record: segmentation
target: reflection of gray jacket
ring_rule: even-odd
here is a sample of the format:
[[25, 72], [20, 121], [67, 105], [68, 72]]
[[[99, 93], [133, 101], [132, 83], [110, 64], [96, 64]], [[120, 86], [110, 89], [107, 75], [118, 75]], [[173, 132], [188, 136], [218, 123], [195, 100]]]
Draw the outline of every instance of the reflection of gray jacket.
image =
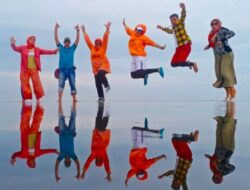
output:
[[234, 171], [235, 167], [231, 164], [230, 165], [229, 161], [234, 151], [235, 147], [235, 139], [234, 139], [237, 120], [231, 117], [224, 117], [218, 116], [220, 117], [216, 117], [217, 124], [216, 137], [216, 144], [215, 153], [219, 161], [219, 170], [224, 174], [222, 175], [226, 175]]

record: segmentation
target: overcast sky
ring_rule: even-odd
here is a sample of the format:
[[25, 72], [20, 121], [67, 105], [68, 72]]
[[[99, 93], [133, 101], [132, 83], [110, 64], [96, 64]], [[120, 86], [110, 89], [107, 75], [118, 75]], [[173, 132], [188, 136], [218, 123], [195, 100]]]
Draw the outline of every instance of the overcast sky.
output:
[[[141, 98], [141, 91], [143, 90], [143, 97], [156, 100], [176, 99], [222, 99], [224, 95], [222, 91], [211, 88], [211, 83], [215, 80], [214, 71], [214, 60], [212, 51], [203, 52], [203, 48], [207, 42], [207, 35], [210, 29], [209, 22], [214, 18], [220, 18], [224, 26], [234, 31], [237, 35], [230, 42], [235, 54], [235, 60], [236, 70], [239, 82], [238, 89], [240, 88], [239, 99], [247, 99], [249, 95], [248, 85], [250, 64], [248, 62], [250, 44], [249, 37], [250, 27], [248, 23], [250, 2], [237, 0], [200, 0], [198, 1], [186, 0], [187, 14], [186, 26], [189, 34], [193, 42], [193, 49], [190, 59], [198, 62], [200, 67], [200, 71], [198, 75], [184, 68], [178, 69], [174, 69], [170, 67], [170, 61], [175, 48], [175, 44], [173, 36], [164, 33], [156, 29], [156, 24], [161, 24], [167, 26], [171, 25], [168, 18], [171, 13], [180, 13], [179, 1], [169, 0], [90, 0], [45, 0], [41, 1], [35, 0], [1, 0], [0, 13], [0, 55], [1, 59], [0, 64], [0, 83], [7, 95], [12, 92], [5, 84], [6, 80], [14, 86], [13, 91], [19, 88], [18, 77], [20, 59], [18, 54], [12, 51], [9, 46], [9, 37], [13, 35], [17, 38], [17, 45], [25, 43], [27, 35], [33, 34], [37, 36], [37, 46], [44, 48], [53, 49], [55, 45], [53, 37], [53, 29], [56, 21], [62, 26], [60, 29], [60, 37], [61, 41], [65, 36], [75, 37], [75, 32], [73, 28], [76, 24], [85, 24], [88, 32], [93, 40], [94, 39], [103, 35], [105, 22], [111, 21], [112, 25], [108, 53], [111, 62], [112, 72], [110, 79], [114, 88], [110, 95], [114, 99], [126, 99]], [[128, 38], [122, 26], [122, 19], [125, 17], [129, 26], [134, 27], [137, 23], [142, 23], [146, 24], [148, 28], [147, 35], [160, 44], [167, 44], [166, 50], [162, 51], [149, 47], [147, 48], [148, 54], [148, 67], [156, 67], [163, 66], [166, 72], [167, 77], [163, 80], [156, 75], [149, 78], [149, 87], [143, 88], [143, 82], [130, 79], [129, 75], [131, 58], [128, 52], [127, 44]], [[81, 40], [75, 55], [77, 69], [77, 79], [79, 88], [84, 92], [91, 93], [83, 99], [92, 99], [88, 96], [96, 96], [93, 78], [91, 71], [89, 52], [81, 35]], [[54, 56], [44, 56], [41, 75], [47, 94], [54, 90], [55, 94], [57, 87], [57, 83], [53, 78], [52, 74], [58, 65], [58, 55]]]

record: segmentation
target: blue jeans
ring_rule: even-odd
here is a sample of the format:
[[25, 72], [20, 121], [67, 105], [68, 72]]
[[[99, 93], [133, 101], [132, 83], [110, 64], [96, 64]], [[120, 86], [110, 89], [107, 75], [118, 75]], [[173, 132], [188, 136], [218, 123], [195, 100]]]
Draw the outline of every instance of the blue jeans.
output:
[[72, 95], [77, 93], [76, 87], [75, 84], [75, 68], [73, 67], [71, 68], [60, 68], [59, 71], [60, 69], [59, 78], [59, 87], [58, 91], [61, 92], [64, 90], [65, 85], [65, 81], [68, 79], [71, 91], [71, 93]]

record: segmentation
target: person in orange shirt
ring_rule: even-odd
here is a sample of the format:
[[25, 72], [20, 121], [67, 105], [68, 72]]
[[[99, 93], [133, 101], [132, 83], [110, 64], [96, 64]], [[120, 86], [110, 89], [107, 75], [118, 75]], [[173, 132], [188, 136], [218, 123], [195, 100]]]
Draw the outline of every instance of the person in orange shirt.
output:
[[107, 110], [103, 118], [104, 106], [103, 104], [99, 104], [96, 118], [95, 127], [93, 131], [92, 137], [91, 152], [91, 153], [86, 161], [82, 171], [81, 178], [84, 179], [85, 175], [91, 164], [94, 160], [97, 167], [101, 167], [104, 165], [105, 170], [107, 175], [105, 179], [109, 182], [111, 182], [111, 172], [107, 150], [110, 142], [111, 135], [111, 131], [108, 129], [106, 129], [108, 124], [109, 118], [109, 114]]
[[155, 73], [159, 73], [162, 78], [164, 77], [164, 72], [162, 67], [153, 69], [146, 69], [146, 58], [147, 54], [145, 50], [146, 46], [152, 46], [160, 49], [163, 50], [165, 49], [166, 45], [162, 46], [159, 45], [145, 35], [147, 29], [145, 25], [143, 24], [139, 24], [135, 27], [134, 31], [126, 25], [125, 19], [123, 19], [123, 24], [126, 31], [130, 38], [128, 45], [130, 54], [132, 56], [131, 71], [131, 77], [134, 79], [144, 79], [144, 85], [147, 85], [147, 82], [149, 74]]
[[146, 117], [144, 124], [144, 128], [140, 127], [136, 127], [136, 126], [132, 127], [132, 135], [133, 147], [131, 151], [129, 156], [129, 160], [131, 168], [128, 172], [125, 181], [125, 185], [128, 186], [128, 182], [131, 177], [136, 176], [138, 180], [143, 181], [147, 179], [148, 178], [148, 174], [147, 170], [151, 167], [157, 162], [162, 159], [166, 159], [166, 155], [164, 154], [161, 155], [154, 158], [148, 159], [146, 154], [147, 154], [148, 149], [146, 143], [146, 139], [149, 138], [163, 138], [163, 133], [164, 129], [158, 130], [153, 130], [148, 128], [148, 122]]
[[89, 37], [87, 33], [84, 25], [82, 25], [82, 29], [85, 41], [89, 48], [91, 52], [91, 57], [92, 69], [95, 79], [96, 86], [99, 99], [97, 100], [100, 101], [104, 101], [104, 97], [103, 86], [105, 87], [105, 91], [108, 92], [111, 88], [108, 81], [105, 75], [111, 72], [110, 65], [110, 63], [106, 55], [110, 30], [111, 22], [107, 22], [109, 23], [105, 24], [106, 30], [104, 34], [103, 39], [99, 38], [97, 38], [93, 44]]
[[36, 109], [33, 116], [33, 120], [31, 124], [30, 123], [32, 116], [32, 106], [29, 106], [25, 104], [23, 104], [21, 115], [20, 131], [21, 133], [21, 150], [12, 154], [10, 164], [14, 165], [16, 161], [16, 158], [25, 159], [26, 159], [27, 167], [32, 168], [36, 168], [36, 158], [37, 158], [46, 154], [58, 154], [58, 153], [57, 149], [41, 149], [41, 144], [42, 132], [39, 130], [40, 128], [41, 123], [43, 119], [44, 112], [44, 108], [39, 104], [37, 104]]

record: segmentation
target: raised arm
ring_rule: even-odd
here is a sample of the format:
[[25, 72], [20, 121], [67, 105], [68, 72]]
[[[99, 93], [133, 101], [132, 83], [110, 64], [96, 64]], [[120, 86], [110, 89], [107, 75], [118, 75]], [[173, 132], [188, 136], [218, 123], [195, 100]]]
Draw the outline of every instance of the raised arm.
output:
[[123, 20], [123, 25], [128, 35], [131, 36], [133, 32], [133, 30], [127, 26], [125, 18]]
[[55, 178], [57, 183], [61, 178], [59, 176], [59, 167], [60, 161], [58, 160], [56, 160], [55, 167]]
[[58, 48], [54, 50], [47, 50], [39, 48], [40, 54], [43, 55], [48, 55], [57, 54], [58, 50]]
[[20, 53], [22, 48], [21, 46], [16, 46], [16, 40], [13, 35], [10, 39], [11, 46], [13, 50]]
[[60, 42], [59, 39], [58, 34], [58, 30], [60, 26], [57, 22], [55, 25], [54, 32], [54, 36], [56, 45], [58, 46]]
[[160, 25], [157, 25], [157, 28], [169, 34], [173, 34], [174, 33], [173, 29], [167, 28], [169, 27], [164, 27]]
[[74, 42], [76, 46], [78, 45], [80, 37], [80, 30], [79, 25], [77, 25], [75, 26], [76, 34], [76, 38], [75, 42]]
[[76, 165], [77, 171], [77, 172], [76, 176], [75, 176], [78, 181], [80, 178], [80, 163], [78, 159], [77, 159], [75, 160], [74, 161]]
[[111, 22], [107, 22], [109, 23], [105, 24], [106, 30], [103, 37], [103, 44], [105, 51], [107, 49], [109, 37], [110, 30], [111, 24]]
[[180, 3], [181, 12], [181, 16], [180, 20], [183, 24], [185, 22], [186, 16], [186, 8], [184, 3]]
[[94, 46], [92, 42], [91, 41], [91, 40], [88, 35], [86, 31], [85, 25], [83, 25], [81, 26], [84, 38], [86, 43], [90, 50], [91, 49], [94, 47]]

